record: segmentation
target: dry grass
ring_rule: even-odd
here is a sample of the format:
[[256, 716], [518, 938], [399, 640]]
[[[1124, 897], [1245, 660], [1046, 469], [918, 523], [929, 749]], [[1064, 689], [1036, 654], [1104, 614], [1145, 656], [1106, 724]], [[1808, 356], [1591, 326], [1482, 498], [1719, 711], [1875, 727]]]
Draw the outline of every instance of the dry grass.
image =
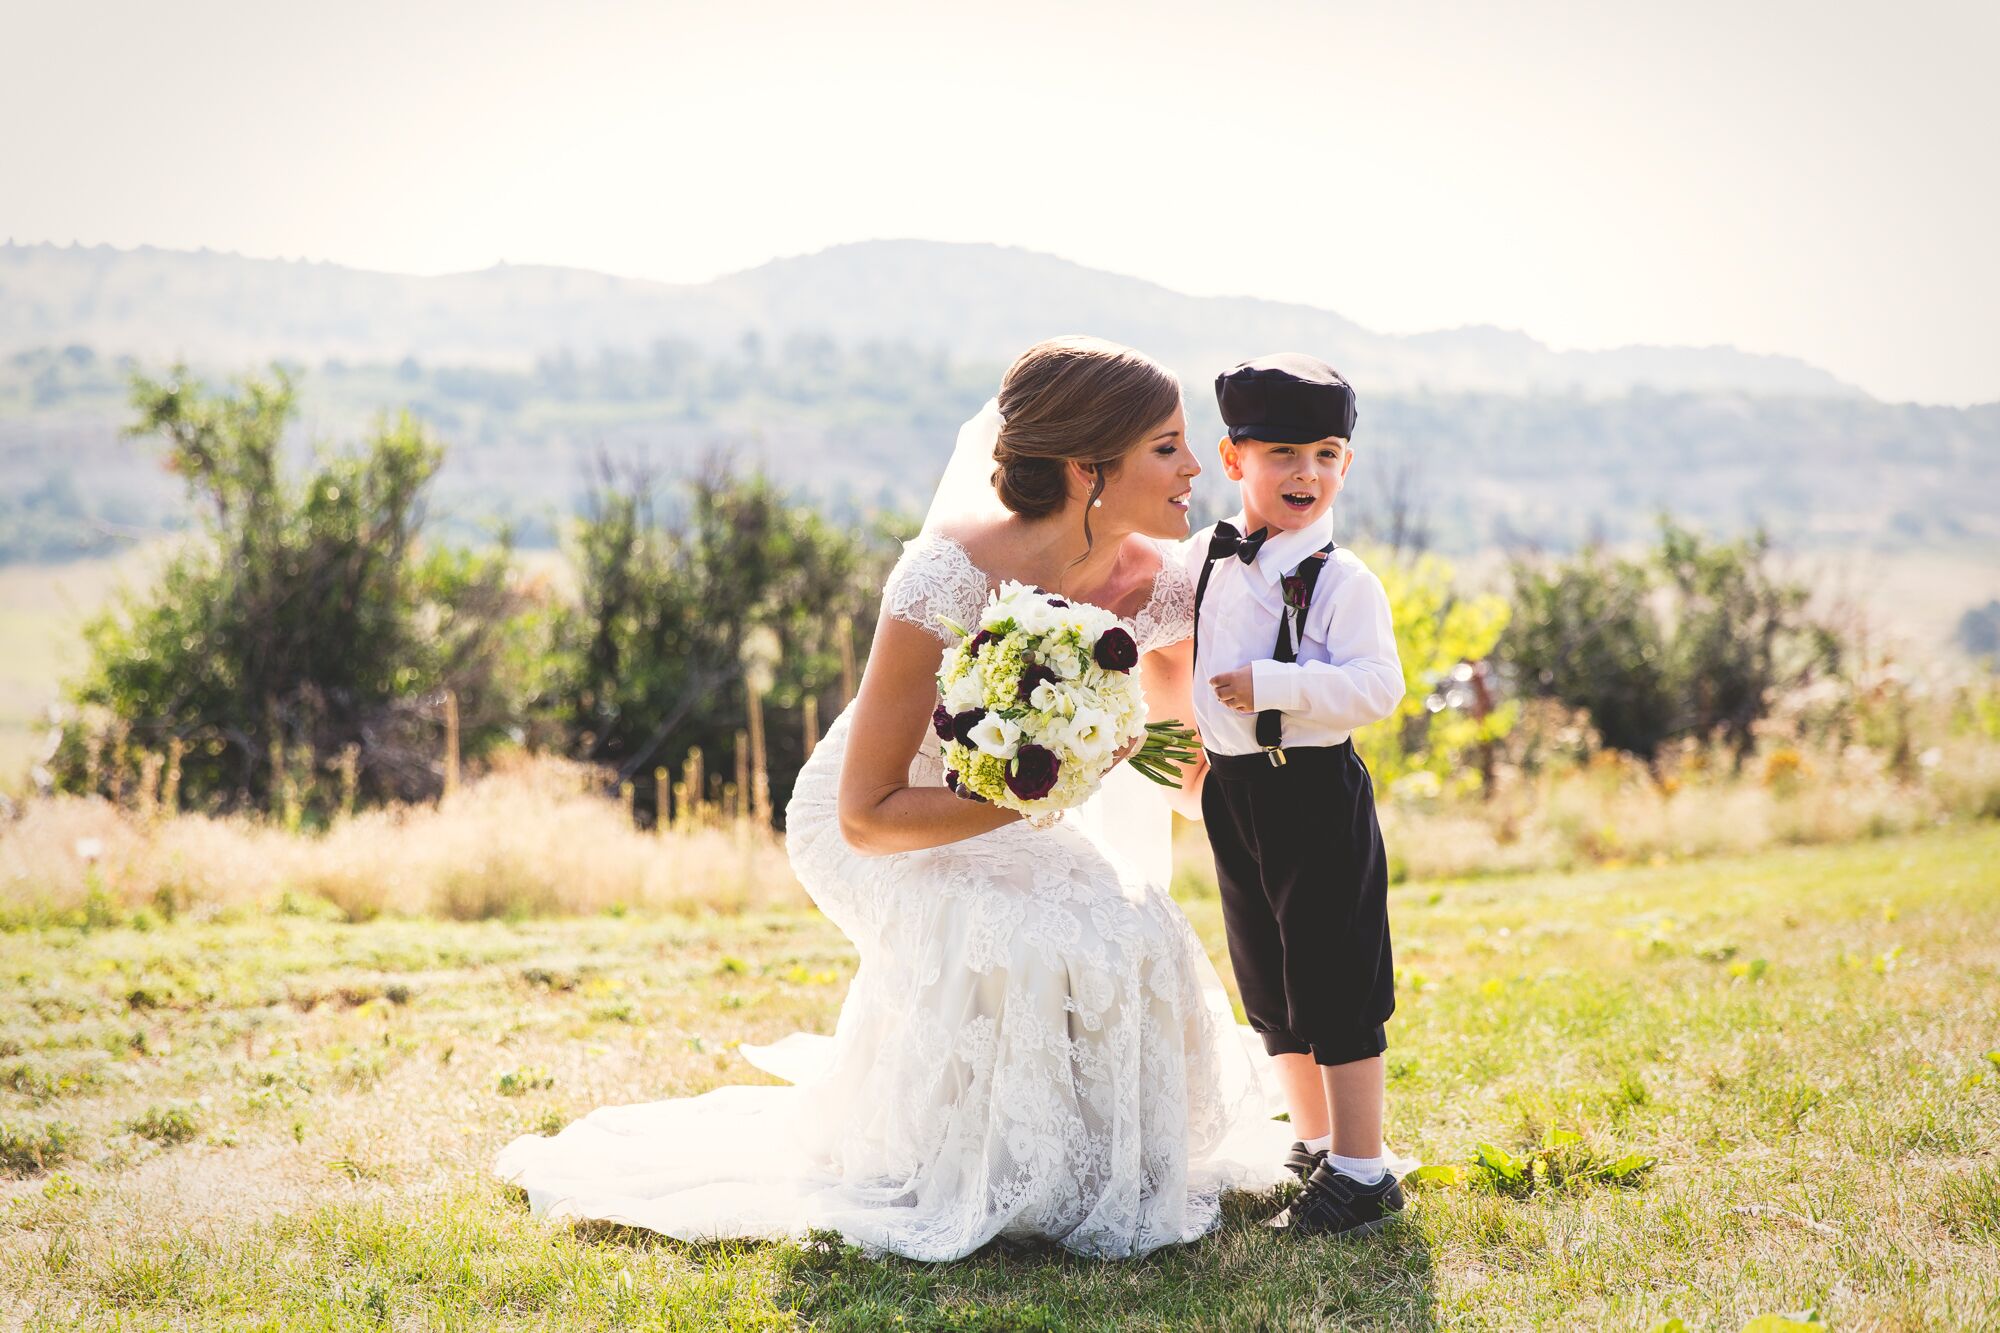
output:
[[[1473, 797], [1417, 798], [1390, 793], [1377, 803], [1395, 879], [1401, 882], [1677, 863], [1718, 856], [1748, 855], [1772, 848], [1857, 842], [2000, 818], [2000, 744], [1966, 737], [1941, 746], [1907, 779], [1890, 774], [1877, 753], [1856, 747], [1844, 755], [1806, 755], [1780, 748], [1737, 773], [1721, 769], [1673, 774], [1661, 782], [1642, 765], [1606, 751], [1589, 763], [1507, 781], [1490, 802]], [[1201, 825], [1176, 819], [1177, 889], [1185, 896], [1213, 892], [1212, 864]]]
[[329, 904], [351, 922], [387, 915], [474, 919], [622, 910], [733, 912], [805, 903], [778, 839], [747, 827], [683, 831], [661, 836], [636, 828], [619, 804], [593, 791], [590, 771], [560, 760], [516, 756], [439, 804], [367, 811], [314, 838], [291, 835], [262, 819], [185, 816], [148, 820], [98, 799], [60, 797], [28, 801], [21, 818], [0, 834], [0, 912], [15, 920], [36, 920], [89, 911], [214, 914], [263, 907]]
[[1716, 767], [1655, 773], [1615, 752], [1601, 752], [1586, 766], [1549, 771], [1503, 784], [1492, 800], [1387, 798], [1380, 805], [1386, 841], [1399, 876], [1418, 880], [1685, 861], [1709, 856], [1750, 854], [1767, 848], [1853, 842], [2000, 817], [2000, 744], [1964, 737], [1928, 750], [1907, 777], [1891, 773], [1879, 753], [1855, 745], [1844, 752], [1804, 753], [1776, 746], [1737, 773]]
[[[1391, 1141], [1433, 1164], [1465, 1164], [1482, 1142], [1524, 1155], [1554, 1126], [1605, 1155], [1641, 1152], [1659, 1163], [1631, 1186], [1551, 1183], [1521, 1197], [1468, 1182], [1418, 1193], [1406, 1228], [1352, 1245], [1290, 1243], [1256, 1224], [1271, 1200], [1236, 1198], [1218, 1235], [1132, 1263], [1105, 1264], [997, 1245], [960, 1264], [877, 1262], [826, 1244], [688, 1246], [622, 1227], [544, 1227], [488, 1171], [494, 1152], [518, 1132], [549, 1132], [592, 1108], [763, 1080], [732, 1048], [802, 1028], [827, 1032], [856, 967], [851, 945], [816, 914], [346, 924], [262, 913], [136, 929], [54, 926], [8, 936], [8, 984], [0, 990], [0, 1126], [31, 1146], [61, 1123], [60, 1160], [0, 1168], [0, 1321], [38, 1329], [242, 1327], [928, 1329], [1653, 1328], [1673, 1316], [1695, 1329], [1739, 1330], [1754, 1316], [1817, 1307], [1832, 1329], [2000, 1327], [2000, 1061], [1992, 1021], [2000, 985], [2000, 827], [1693, 864], [1399, 887], [1391, 894], [1400, 969], [1388, 1069]], [[1188, 916], [1226, 974], [1219, 905], [1195, 900]]]
[[[744, 825], [672, 830], [663, 836], [635, 828], [618, 802], [601, 794], [590, 771], [565, 760], [512, 754], [440, 805], [363, 812], [318, 836], [296, 836], [258, 818], [151, 817], [95, 799], [31, 798], [19, 819], [0, 828], [0, 924], [77, 916], [213, 914], [284, 905], [299, 911], [327, 905], [352, 922], [384, 915], [472, 919], [594, 913], [618, 910], [728, 913], [805, 904], [778, 837]], [[1858, 747], [1834, 755], [1775, 748], [1738, 773], [1718, 765], [1656, 773], [1615, 754], [1602, 753], [1587, 764], [1507, 781], [1494, 799], [1385, 797], [1380, 806], [1396, 877], [1424, 881], [1538, 871], [1662, 864], [1783, 847], [1860, 841], [2000, 817], [2000, 744], [1965, 736], [1925, 753], [1907, 778], [1888, 772], [1879, 753]], [[1186, 897], [1213, 893], [1211, 864], [1202, 828], [1181, 821], [1176, 832], [1180, 890]]]

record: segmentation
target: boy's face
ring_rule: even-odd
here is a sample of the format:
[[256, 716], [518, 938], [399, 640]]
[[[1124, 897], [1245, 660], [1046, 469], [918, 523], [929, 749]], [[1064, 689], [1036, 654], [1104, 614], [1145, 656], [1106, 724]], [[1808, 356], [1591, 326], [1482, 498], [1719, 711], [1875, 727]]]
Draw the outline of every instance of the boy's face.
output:
[[1225, 475], [1239, 483], [1248, 532], [1266, 526], [1274, 532], [1306, 529], [1328, 511], [1342, 487], [1353, 456], [1348, 441], [1334, 436], [1307, 445], [1252, 440], [1232, 441], [1225, 437], [1219, 446]]

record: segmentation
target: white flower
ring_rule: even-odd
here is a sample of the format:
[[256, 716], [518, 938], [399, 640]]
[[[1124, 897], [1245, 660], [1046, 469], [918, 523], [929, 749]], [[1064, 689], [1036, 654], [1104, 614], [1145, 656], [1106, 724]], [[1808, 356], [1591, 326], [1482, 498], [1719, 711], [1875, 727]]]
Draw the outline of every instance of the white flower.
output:
[[1012, 614], [1020, 628], [1027, 633], [1038, 636], [1058, 632], [1062, 626], [1062, 609], [1051, 606], [1043, 595], [1031, 593], [1013, 607]]
[[1043, 661], [1064, 680], [1072, 680], [1081, 676], [1085, 663], [1081, 653], [1066, 642], [1057, 642], [1044, 649]]
[[1056, 682], [1042, 681], [1036, 685], [1030, 696], [1030, 706], [1051, 719], [1073, 715], [1077, 706], [1072, 694]]
[[943, 699], [946, 708], [954, 714], [982, 706], [985, 702], [982, 683], [977, 673], [968, 673], [946, 688]]
[[[969, 639], [950, 648], [938, 676], [939, 696], [950, 714], [981, 708], [986, 714], [963, 744], [945, 742], [947, 765], [967, 774], [977, 753], [1005, 762], [1017, 757], [1022, 746], [1033, 742], [1054, 751], [1061, 764], [1055, 788], [1044, 797], [1025, 801], [1003, 788], [979, 792], [1000, 806], [1033, 814], [1043, 822], [1082, 802], [1098, 787], [1117, 749], [1143, 734], [1146, 706], [1135, 673], [1105, 671], [1093, 662], [1089, 646], [1118, 621], [1107, 611], [1084, 603], [1052, 606], [1050, 595], [1010, 580], [992, 594], [979, 622], [988, 632], [1005, 623], [1008, 631], [976, 658], [966, 650]], [[1016, 686], [1019, 674], [1038, 663], [1055, 677], [1037, 682], [1022, 709]], [[993, 786], [989, 765], [985, 787]]]
[[1100, 709], [1088, 707], [1078, 707], [1074, 715], [1059, 725], [1062, 745], [1079, 759], [1094, 766], [1109, 756], [1116, 747], [1117, 742], [1115, 720], [1111, 714]]
[[1086, 605], [1076, 608], [1077, 617], [1076, 622], [1081, 640], [1092, 645], [1105, 631], [1118, 626], [1117, 618], [1103, 608]]
[[1038, 605], [1045, 605], [1042, 595], [1036, 592], [1031, 586], [1007, 579], [990, 596], [987, 610], [982, 619], [982, 624], [988, 627], [1002, 619], [1012, 618], [1018, 621], [1023, 610]]
[[972, 745], [984, 753], [1003, 759], [1013, 759], [1018, 747], [1021, 731], [1017, 724], [995, 713], [988, 713], [986, 717], [969, 731], [968, 738]]

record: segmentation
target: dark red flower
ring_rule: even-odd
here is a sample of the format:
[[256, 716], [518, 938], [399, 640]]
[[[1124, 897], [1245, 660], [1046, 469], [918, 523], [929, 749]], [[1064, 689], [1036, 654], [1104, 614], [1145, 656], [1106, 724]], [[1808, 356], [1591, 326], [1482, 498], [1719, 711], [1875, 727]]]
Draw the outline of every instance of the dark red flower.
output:
[[970, 746], [972, 743], [969, 738], [971, 730], [981, 722], [987, 714], [985, 709], [976, 708], [963, 711], [955, 715], [951, 720], [952, 737], [962, 745]]
[[978, 803], [990, 803], [987, 799], [961, 783], [957, 770], [945, 770], [944, 779], [946, 787], [961, 798], [968, 799]]
[[1067, 600], [1057, 597], [1051, 597], [1047, 600], [1049, 605], [1055, 607], [1066, 608], [1071, 605]]
[[1296, 574], [1284, 576], [1281, 580], [1282, 593], [1284, 604], [1294, 610], [1302, 611], [1307, 609], [1308, 601], [1308, 590], [1305, 578]]
[[1036, 686], [1043, 681], [1054, 682], [1058, 679], [1057, 674], [1047, 666], [1039, 664], [1032, 664], [1024, 668], [1020, 676], [1018, 688], [1018, 698], [1023, 702], [1029, 701]]
[[940, 740], [949, 740], [954, 736], [952, 715], [943, 703], [939, 703], [932, 716], [933, 730]]
[[1132, 669], [1137, 663], [1138, 655], [1136, 643], [1123, 628], [1114, 627], [1105, 631], [1098, 639], [1093, 650], [1093, 660], [1101, 667], [1107, 670], [1124, 672]]
[[985, 643], [993, 641], [996, 637], [990, 629], [980, 629], [972, 639], [968, 648], [969, 653], [976, 655], [978, 651]]
[[1020, 746], [1005, 778], [1006, 785], [1018, 797], [1024, 800], [1038, 799], [1047, 795], [1055, 786], [1060, 769], [1060, 760], [1053, 751], [1029, 742]]

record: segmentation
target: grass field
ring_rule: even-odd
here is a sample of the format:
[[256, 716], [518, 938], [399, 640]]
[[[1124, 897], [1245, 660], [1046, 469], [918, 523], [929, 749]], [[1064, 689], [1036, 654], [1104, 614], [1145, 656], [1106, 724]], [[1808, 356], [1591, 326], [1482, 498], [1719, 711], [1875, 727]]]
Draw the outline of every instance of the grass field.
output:
[[[1172, 1328], [1651, 1326], [1676, 1316], [1690, 1329], [1739, 1329], [1758, 1315], [1815, 1309], [1832, 1328], [2000, 1327], [2000, 956], [2000, 829], [1990, 824], [1908, 838], [1658, 868], [1400, 886], [1392, 898], [1401, 973], [1389, 1064], [1391, 1142], [1435, 1165], [1467, 1165], [1482, 1143], [1526, 1159], [1555, 1132], [1554, 1174], [1496, 1188], [1489, 1172], [1418, 1192], [1407, 1225], [1355, 1245], [1286, 1242], [1255, 1225], [1274, 1200], [1237, 1198], [1217, 1236], [1131, 1264], [1096, 1264], [1041, 1250], [994, 1250], [942, 1267], [867, 1260], [834, 1244], [688, 1246], [624, 1228], [544, 1228], [485, 1167], [515, 1133], [552, 1130], [590, 1108], [763, 1079], [732, 1048], [800, 1028], [829, 1031], [854, 963], [845, 939], [811, 911], [699, 917], [607, 915], [510, 923], [326, 919], [310, 905], [203, 922], [24, 930], [0, 937], [0, 1317], [33, 1328], [297, 1327]], [[1557, 1183], [1564, 1167], [1635, 1154], [1657, 1161], [1624, 1183]], [[1186, 907], [1219, 956], [1219, 911], [1197, 884]]]
[[118, 556], [50, 565], [20, 564], [0, 566], [0, 686], [0, 794], [18, 791], [26, 786], [26, 770], [40, 749], [44, 709], [60, 697], [60, 682], [84, 665], [83, 623], [108, 603], [121, 583], [133, 580], [142, 587], [168, 548], [155, 542]]

